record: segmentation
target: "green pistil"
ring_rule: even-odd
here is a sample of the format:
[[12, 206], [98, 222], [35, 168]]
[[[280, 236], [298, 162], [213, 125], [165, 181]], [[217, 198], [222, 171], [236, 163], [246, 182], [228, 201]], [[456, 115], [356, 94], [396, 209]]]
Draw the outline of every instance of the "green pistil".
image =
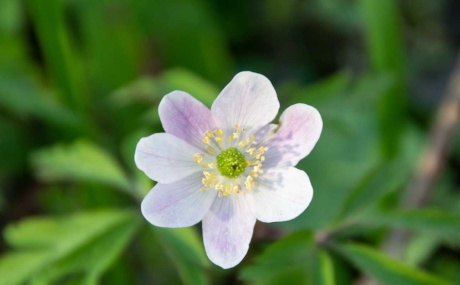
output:
[[217, 168], [221, 175], [231, 178], [237, 178], [240, 174], [244, 173], [247, 166], [247, 163], [244, 156], [237, 148], [231, 147], [221, 152], [217, 157]]

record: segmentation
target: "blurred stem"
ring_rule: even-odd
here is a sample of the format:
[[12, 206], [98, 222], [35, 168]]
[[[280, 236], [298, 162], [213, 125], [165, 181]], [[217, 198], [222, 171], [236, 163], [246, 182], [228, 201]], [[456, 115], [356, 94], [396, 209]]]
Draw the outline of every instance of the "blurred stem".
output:
[[404, 126], [406, 98], [405, 74], [403, 44], [401, 33], [400, 15], [396, 0], [360, 0], [361, 9], [369, 59], [372, 69], [379, 74], [389, 75], [393, 80], [392, 84], [380, 99], [378, 110], [379, 120], [381, 149], [384, 157], [388, 159], [394, 158], [398, 154], [401, 135]]
[[[435, 188], [435, 184], [439, 175], [445, 164], [446, 158], [451, 150], [452, 142], [459, 122], [460, 114], [460, 54], [459, 54], [456, 65], [450, 78], [448, 89], [437, 111], [435, 122], [432, 128], [425, 148], [421, 155], [418, 166], [402, 203], [404, 207], [413, 208], [417, 208], [426, 204]], [[409, 237], [407, 232], [401, 231], [393, 231], [385, 247], [387, 252], [394, 256], [400, 255]]]
[[[448, 90], [437, 111], [435, 123], [432, 127], [425, 149], [421, 155], [419, 163], [402, 204], [406, 208], [418, 208], [424, 206], [432, 195], [438, 177], [445, 164], [446, 158], [451, 150], [451, 146], [457, 129], [460, 118], [460, 54], [459, 52], [456, 65], [450, 78]], [[393, 230], [384, 244], [383, 249], [389, 255], [400, 259], [403, 258], [404, 250], [411, 238], [411, 233], [404, 230]], [[370, 285], [375, 283], [366, 278], [359, 283], [361, 285]]]

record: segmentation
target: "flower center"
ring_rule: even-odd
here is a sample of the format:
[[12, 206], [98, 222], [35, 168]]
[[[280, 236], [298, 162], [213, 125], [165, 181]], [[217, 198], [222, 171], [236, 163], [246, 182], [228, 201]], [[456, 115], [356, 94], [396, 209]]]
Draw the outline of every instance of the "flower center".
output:
[[246, 133], [246, 129], [235, 125], [233, 130], [227, 136], [222, 129], [216, 129], [213, 131], [206, 131], [202, 140], [207, 154], [203, 153], [196, 153], [193, 158], [204, 169], [203, 174], [201, 191], [206, 191], [213, 188], [219, 192], [219, 197], [234, 194], [245, 194], [252, 191], [253, 187], [257, 185], [257, 179], [263, 173], [262, 164], [266, 158], [263, 155], [269, 148], [261, 146], [257, 147], [257, 143], [253, 134], [250, 135]]
[[235, 147], [231, 147], [223, 151], [216, 157], [217, 165], [217, 169], [219, 170], [220, 174], [226, 177], [231, 178], [237, 178], [240, 174], [244, 173], [248, 164], [245, 159], [242, 153]]

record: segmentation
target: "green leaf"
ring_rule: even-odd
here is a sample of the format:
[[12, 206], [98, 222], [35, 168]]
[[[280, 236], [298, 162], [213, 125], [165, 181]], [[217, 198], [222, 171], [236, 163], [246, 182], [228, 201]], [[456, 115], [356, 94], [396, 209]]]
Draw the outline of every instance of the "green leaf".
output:
[[353, 219], [353, 216], [361, 217], [363, 213], [373, 207], [376, 207], [381, 197], [404, 186], [411, 174], [411, 171], [414, 167], [422, 147], [422, 142], [421, 135], [417, 129], [413, 126], [407, 129], [402, 138], [402, 153], [395, 159], [390, 161], [384, 160], [378, 162], [375, 167], [371, 168], [365, 176], [349, 194], [345, 200], [340, 212], [337, 216], [337, 220], [343, 220], [349, 218]]
[[84, 0], [70, 2], [69, 9], [74, 11], [75, 21], [80, 32], [82, 45], [84, 48], [85, 58], [84, 64], [88, 73], [88, 78], [98, 95], [105, 96], [114, 89], [119, 87], [126, 82], [135, 78], [145, 66], [145, 58], [148, 52], [143, 51], [145, 38], [142, 38], [141, 29], [138, 19], [134, 18], [133, 11], [137, 2], [122, 0], [101, 1]]
[[361, 221], [369, 225], [396, 228], [400, 228], [425, 233], [432, 236], [437, 237], [455, 244], [459, 244], [460, 236], [460, 214], [443, 211], [435, 209], [405, 209], [403, 210], [381, 211], [377, 211], [362, 217]]
[[[346, 90], [331, 88], [331, 92], [339, 92], [332, 95], [317, 97], [314, 107], [318, 109], [323, 119], [324, 127], [320, 138], [314, 149], [309, 156], [299, 162], [296, 167], [306, 171], [311, 178], [315, 191], [314, 201], [301, 216], [291, 221], [276, 226], [292, 230], [305, 229], [316, 229], [323, 228], [334, 221], [340, 212], [341, 208], [347, 197], [366, 176], [372, 170], [380, 163], [377, 119], [373, 110], [378, 96], [388, 87], [388, 78], [379, 76], [364, 76], [358, 80], [348, 83]], [[301, 97], [298, 101], [309, 103], [308, 97]], [[338, 80], [337, 86], [342, 86], [344, 79]], [[375, 96], [361, 96], [364, 94], [372, 94]]]
[[322, 249], [318, 249], [317, 252], [314, 268], [315, 272], [314, 276], [315, 276], [313, 284], [316, 285], [334, 285], [335, 283], [334, 277], [335, 275], [334, 271], [334, 267], [332, 259], [329, 253]]
[[[243, 268], [240, 274], [240, 279], [255, 285], [296, 284], [311, 284], [311, 279], [317, 277], [313, 273], [313, 267], [312, 260], [314, 260], [314, 254], [313, 239], [310, 232], [298, 232], [276, 242], [271, 245], [259, 256], [255, 260], [252, 264]], [[329, 284], [327, 283], [320, 283], [324, 276], [320, 275], [316, 284]]]
[[437, 277], [415, 268], [410, 267], [402, 262], [389, 258], [378, 251], [366, 245], [354, 244], [342, 244], [335, 247], [338, 251], [358, 268], [370, 276], [375, 278], [384, 284], [427, 285], [446, 285], [450, 283]]
[[199, 284], [210, 284], [205, 271], [205, 270], [210, 264], [203, 247], [203, 243], [193, 228], [183, 228], [177, 229], [157, 228], [155, 226], [154, 231], [157, 237], [176, 267], [184, 284], [192, 285]]
[[164, 95], [176, 90], [185, 91], [209, 107], [217, 97], [220, 91], [215, 85], [192, 72], [181, 68], [174, 68], [166, 71], [158, 77], [143, 77], [136, 80], [125, 86], [120, 88], [113, 93], [112, 101], [116, 106], [125, 107], [130, 104], [137, 102], [149, 103], [153, 106], [158, 104]]
[[65, 181], [92, 182], [105, 183], [114, 186], [131, 194], [130, 183], [128, 179], [117, 161], [107, 152], [95, 145], [87, 141], [78, 141], [70, 145], [58, 145], [35, 152], [32, 156], [32, 163], [36, 173], [40, 179], [50, 182], [61, 182]]
[[73, 126], [79, 123], [79, 118], [73, 113], [58, 104], [57, 102], [53, 101], [51, 95], [42, 88], [35, 82], [28, 78], [22, 75], [4, 72], [0, 72], [0, 106], [17, 117], [22, 118], [34, 117], [56, 125], [69, 125]]
[[408, 245], [404, 250], [404, 255], [403, 255], [405, 263], [412, 266], [418, 266], [425, 263], [429, 261], [432, 256], [434, 255], [436, 250], [441, 246], [442, 242], [440, 238], [434, 236], [429, 233], [423, 233], [415, 235], [408, 241]]
[[8, 274], [0, 274], [0, 284], [11, 285], [20, 284], [25, 280], [33, 280], [34, 284], [54, 284], [56, 280], [74, 274], [83, 274], [87, 284], [94, 284], [88, 281], [97, 279], [111, 264], [120, 253], [133, 235], [140, 222], [138, 215], [128, 211], [99, 211], [58, 218], [33, 218], [8, 226], [4, 233], [6, 241], [17, 251], [0, 258], [0, 273], [5, 272], [15, 265], [25, 260], [23, 268]]
[[39, 279], [42, 284], [50, 284], [50, 281], [58, 278], [63, 275], [82, 272], [86, 272], [85, 282], [89, 284], [97, 284], [97, 280], [101, 274], [106, 271], [119, 255], [129, 241], [139, 223], [139, 218], [131, 220], [127, 220], [123, 223], [113, 226], [102, 235], [96, 236], [91, 242], [84, 245], [77, 251], [56, 262], [51, 269], [47, 270], [40, 274]]
[[[231, 69], [232, 61], [227, 45], [224, 33], [216, 16], [213, 12], [213, 7], [210, 2], [202, 1], [197, 1], [191, 2], [187, 0], [158, 1], [140, 0], [137, 6], [138, 12], [137, 18], [142, 21], [141, 25], [146, 31], [149, 37], [154, 38], [160, 43], [158, 47], [161, 54], [162, 61], [168, 66], [182, 66], [206, 78], [210, 78], [216, 81], [228, 82], [230, 74], [228, 74]], [[165, 26], [165, 19], [174, 19], [174, 21], [169, 21]]]
[[[296, 90], [289, 90], [277, 92], [280, 94], [288, 93], [295, 93], [288, 97], [286, 102], [284, 105], [288, 106], [294, 104], [301, 102], [315, 106], [318, 101], [320, 104], [326, 99], [337, 96], [344, 93], [351, 83], [351, 74], [345, 71], [343, 71], [335, 74], [312, 84], [312, 85], [305, 87], [301, 87]], [[283, 97], [280, 97], [280, 101], [284, 99]]]
[[62, 0], [31, 0], [26, 2], [36, 34], [37, 34], [40, 46], [44, 56], [51, 81], [55, 84], [59, 91], [60, 98], [65, 105], [72, 110], [78, 110], [84, 112], [87, 102], [84, 78], [82, 74], [82, 69], [74, 51], [71, 41], [64, 19], [64, 9]]
[[20, 252], [10, 253], [0, 256], [0, 283], [3, 285], [11, 285], [22, 284], [41, 269], [44, 264], [48, 264], [52, 258], [51, 254], [45, 250], [38, 250], [34, 251]]
[[397, 0], [388, 0], [384, 1], [376, 0], [360, 0], [363, 17], [363, 26], [365, 30], [370, 61], [374, 70], [379, 74], [390, 76], [393, 80], [391, 87], [381, 96], [378, 107], [381, 147], [384, 157], [389, 158], [394, 158], [399, 151], [399, 145], [405, 121], [405, 110], [407, 94], [405, 84], [405, 72], [403, 48], [400, 19], [398, 4]]
[[170, 69], [161, 76], [160, 80], [163, 90], [168, 93], [174, 90], [181, 90], [187, 92], [207, 106], [210, 107], [221, 91], [213, 84], [199, 76], [194, 73], [184, 69]]

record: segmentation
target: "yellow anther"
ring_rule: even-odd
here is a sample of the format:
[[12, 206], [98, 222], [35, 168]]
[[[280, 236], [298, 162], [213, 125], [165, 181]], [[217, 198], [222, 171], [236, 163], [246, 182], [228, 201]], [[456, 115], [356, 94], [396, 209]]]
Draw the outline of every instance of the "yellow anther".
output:
[[212, 155], [218, 154], [226, 150], [222, 147], [224, 139], [227, 139], [229, 144], [233, 142], [244, 150], [245, 156], [251, 156], [246, 159], [246, 166], [252, 167], [246, 171], [246, 177], [241, 181], [235, 178], [222, 180], [223, 178], [218, 170], [216, 161], [209, 161], [211, 157], [204, 153], [198, 153], [193, 156], [194, 161], [198, 163], [204, 169], [203, 174], [201, 191], [205, 192], [209, 189], [215, 189], [218, 193], [218, 197], [228, 196], [232, 194], [246, 194], [252, 191], [256, 184], [255, 180], [263, 173], [262, 167], [262, 163], [266, 158], [263, 154], [269, 149], [266, 147], [256, 147], [255, 135], [250, 133], [246, 134], [247, 129], [234, 124], [234, 130], [228, 133], [224, 133], [222, 129], [207, 130], [204, 134], [202, 141], [207, 152]]
[[201, 163], [203, 160], [203, 158], [197, 154], [195, 154], [193, 158], [194, 158], [194, 159], [198, 164], [202, 164]]
[[208, 153], [213, 154], [214, 154], [214, 150], [212, 149], [208, 146], [205, 147], [205, 148]]

